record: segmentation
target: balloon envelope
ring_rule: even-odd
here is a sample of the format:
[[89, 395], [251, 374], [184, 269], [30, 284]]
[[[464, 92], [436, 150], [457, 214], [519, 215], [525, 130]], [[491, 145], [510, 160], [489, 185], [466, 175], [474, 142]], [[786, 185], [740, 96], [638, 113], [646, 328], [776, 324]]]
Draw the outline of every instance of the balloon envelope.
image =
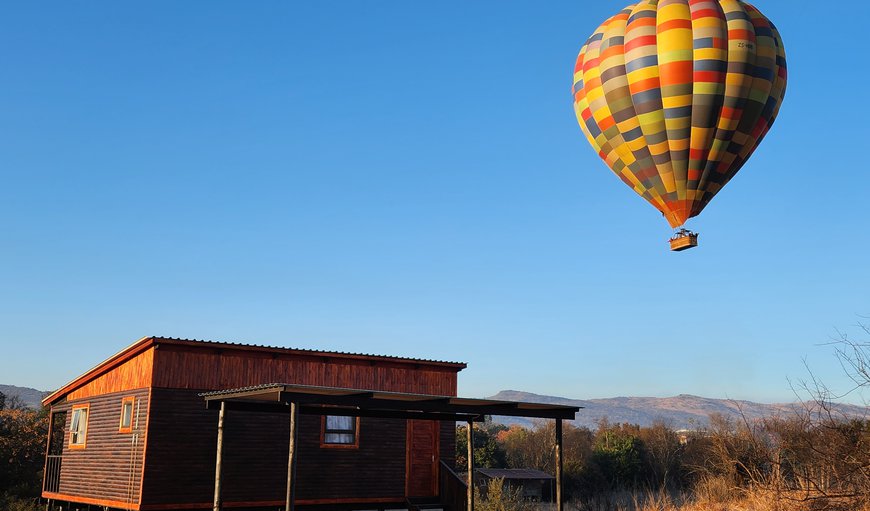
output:
[[618, 177], [661, 212], [675, 229], [700, 213], [721, 188], [739, 171], [773, 124], [785, 94], [787, 75], [785, 53], [778, 30], [756, 7], [738, 0], [643, 0], [631, 5], [604, 22], [583, 45], [575, 64], [573, 93], [576, 117], [589, 142]]

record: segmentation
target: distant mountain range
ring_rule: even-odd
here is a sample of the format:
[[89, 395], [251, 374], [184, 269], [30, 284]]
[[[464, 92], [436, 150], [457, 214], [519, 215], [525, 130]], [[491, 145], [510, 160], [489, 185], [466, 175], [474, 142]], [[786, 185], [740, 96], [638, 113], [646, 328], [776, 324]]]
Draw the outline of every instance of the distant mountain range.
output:
[[[489, 399], [569, 405], [583, 407], [572, 422], [577, 426], [594, 429], [602, 417], [613, 423], [627, 423], [648, 426], [658, 419], [675, 429], [696, 429], [707, 425], [710, 415], [719, 414], [734, 418], [744, 416], [750, 421], [773, 416], [787, 416], [803, 409], [800, 403], [763, 404], [754, 402], [707, 398], [690, 395], [682, 395], [665, 398], [641, 397], [622, 397], [585, 400], [543, 395], [505, 389]], [[41, 400], [48, 392], [31, 388], [0, 384], [0, 391], [9, 398], [16, 395], [26, 406], [36, 409], [41, 408]], [[849, 417], [870, 418], [870, 408], [844, 404], [835, 404], [832, 409], [838, 414]], [[534, 424], [534, 420], [517, 417], [494, 416], [492, 421], [508, 425], [517, 424], [528, 427]]]
[[7, 406], [11, 397], [16, 396], [21, 400], [24, 405], [30, 408], [38, 409], [41, 408], [41, 399], [48, 393], [46, 392], [31, 388], [0, 384], [0, 390], [7, 398]]
[[[610, 423], [627, 423], [648, 426], [657, 420], [661, 420], [674, 429], [696, 429], [707, 425], [711, 414], [718, 414], [734, 418], [746, 417], [750, 421], [773, 416], [785, 417], [804, 410], [804, 405], [797, 403], [764, 404], [754, 402], [707, 398], [690, 395], [682, 395], [665, 398], [641, 397], [622, 397], [584, 400], [542, 395], [512, 390], [504, 390], [490, 398], [494, 399], [567, 405], [583, 407], [577, 415], [573, 423], [578, 426], [594, 429], [601, 418], [606, 417]], [[870, 417], [870, 408], [844, 404], [834, 404], [833, 408], [834, 412], [843, 416], [865, 418]], [[533, 420], [513, 417], [494, 416], [492, 421], [504, 424], [516, 424], [527, 426], [533, 424]]]

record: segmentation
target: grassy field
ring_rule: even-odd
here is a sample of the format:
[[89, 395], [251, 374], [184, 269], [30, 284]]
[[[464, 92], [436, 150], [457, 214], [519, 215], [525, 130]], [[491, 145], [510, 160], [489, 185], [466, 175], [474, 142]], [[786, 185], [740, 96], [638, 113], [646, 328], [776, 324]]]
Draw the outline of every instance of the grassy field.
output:
[[855, 499], [813, 499], [804, 494], [792, 493], [775, 493], [759, 490], [754, 491], [707, 496], [673, 496], [649, 493], [639, 494], [626, 492], [611, 495], [606, 498], [579, 503], [571, 502], [565, 508], [572, 511], [870, 511], [870, 504], [856, 504]]

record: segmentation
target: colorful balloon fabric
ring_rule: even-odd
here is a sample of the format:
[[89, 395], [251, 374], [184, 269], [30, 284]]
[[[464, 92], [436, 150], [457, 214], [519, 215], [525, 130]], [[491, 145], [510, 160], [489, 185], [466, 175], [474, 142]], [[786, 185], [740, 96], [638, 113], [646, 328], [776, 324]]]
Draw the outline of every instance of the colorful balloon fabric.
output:
[[615, 174], [627, 185], [658, 209], [675, 229], [700, 213], [714, 196], [739, 171], [773, 125], [786, 91], [787, 72], [784, 48], [776, 27], [753, 6], [740, 0], [644, 0], [630, 6], [603, 23], [585, 43], [575, 64], [573, 89], [575, 113], [588, 140]]

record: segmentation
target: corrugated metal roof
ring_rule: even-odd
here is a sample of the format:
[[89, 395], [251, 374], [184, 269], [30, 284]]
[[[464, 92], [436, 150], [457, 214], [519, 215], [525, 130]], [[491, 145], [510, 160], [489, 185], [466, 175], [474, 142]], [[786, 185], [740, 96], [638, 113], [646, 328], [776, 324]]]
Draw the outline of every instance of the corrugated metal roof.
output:
[[184, 343], [195, 343], [238, 348], [254, 348], [320, 355], [342, 356], [353, 357], [368, 357], [387, 360], [427, 363], [444, 364], [467, 367], [467, 364], [463, 362], [449, 361], [390, 355], [385, 355], [355, 352], [322, 350], [281, 346], [255, 344], [234, 342], [192, 339], [158, 336], [152, 336], [155, 342]]
[[[254, 386], [205, 392], [200, 394], [210, 407], [225, 403], [236, 403], [250, 407], [254, 403], [269, 403], [263, 411], [284, 411], [288, 403], [297, 403], [304, 406], [329, 407], [343, 406], [366, 412], [405, 412], [411, 414], [451, 414], [461, 418], [468, 416], [482, 420], [485, 415], [500, 415], [573, 420], [580, 408], [575, 406], [464, 398], [446, 396], [392, 392], [354, 388], [343, 388], [277, 383], [271, 383]], [[276, 410], [274, 405], [282, 405]], [[338, 408], [324, 408], [334, 410]]]
[[256, 391], [284, 387], [286, 384], [276, 383], [266, 383], [257, 385], [232, 389], [216, 390], [197, 394], [201, 397], [230, 394], [234, 393]]

